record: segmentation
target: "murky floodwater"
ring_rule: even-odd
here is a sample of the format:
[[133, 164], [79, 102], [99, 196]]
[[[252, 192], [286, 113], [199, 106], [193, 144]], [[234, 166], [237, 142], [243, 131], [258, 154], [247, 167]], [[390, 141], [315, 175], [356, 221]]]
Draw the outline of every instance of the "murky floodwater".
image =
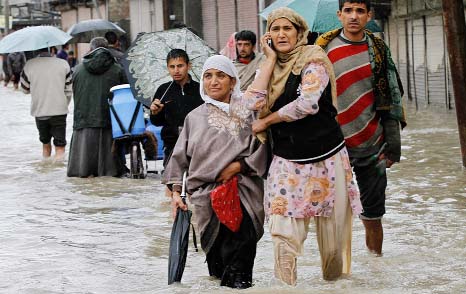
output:
[[[171, 223], [169, 205], [159, 179], [154, 174], [143, 180], [104, 178], [82, 179], [66, 178], [66, 165], [41, 161], [41, 147], [33, 119], [29, 114], [30, 96], [0, 86], [0, 128], [3, 136], [0, 151], [0, 293], [191, 293], [236, 292], [218, 286], [218, 281], [209, 278], [204, 253], [189, 252], [183, 283], [167, 287], [167, 254]], [[409, 112], [409, 127], [403, 131], [403, 160], [389, 171], [388, 213], [384, 219], [385, 232], [384, 257], [376, 258], [365, 252], [363, 226], [356, 218], [354, 225], [352, 277], [334, 282], [326, 282], [321, 279], [319, 255], [313, 229], [306, 243], [305, 256], [299, 259], [297, 288], [282, 286], [273, 280], [272, 246], [268, 229], [259, 244], [254, 277], [255, 286], [244, 293], [464, 293], [466, 282], [466, 173], [461, 167], [459, 141], [454, 113], [447, 114], [445, 110]], [[72, 118], [70, 114], [67, 137], [70, 138]]]

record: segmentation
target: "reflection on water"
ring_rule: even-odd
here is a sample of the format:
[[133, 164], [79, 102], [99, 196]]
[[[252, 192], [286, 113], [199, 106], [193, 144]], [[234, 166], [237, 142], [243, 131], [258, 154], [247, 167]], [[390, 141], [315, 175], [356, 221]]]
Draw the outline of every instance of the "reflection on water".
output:
[[[0, 92], [0, 112], [4, 114], [0, 124], [4, 139], [0, 147], [0, 237], [0, 293], [204, 293], [215, 292], [236, 293], [236, 291], [219, 287], [217, 281], [208, 277], [204, 253], [189, 252], [183, 283], [167, 287], [167, 255], [171, 226], [169, 206], [159, 179], [153, 175], [144, 180], [105, 178], [79, 179], [66, 177], [66, 165], [40, 161], [41, 148], [33, 118], [29, 116], [29, 96], [1, 87]], [[254, 273], [255, 286], [241, 293], [362, 293], [463, 293], [465, 285], [466, 233], [466, 172], [462, 169], [457, 128], [454, 113], [424, 110], [420, 112], [408, 111], [408, 127], [402, 132], [403, 148], [402, 163], [395, 165], [389, 172], [389, 192], [387, 198], [387, 214], [384, 219], [385, 231], [384, 258], [376, 258], [365, 252], [363, 227], [357, 218], [354, 223], [352, 276], [335, 282], [324, 282], [321, 277], [319, 256], [313, 227], [306, 242], [305, 255], [299, 259], [298, 284], [295, 288], [281, 285], [273, 279], [272, 245], [268, 229], [259, 244]], [[72, 116], [70, 114], [67, 138], [70, 138]]]

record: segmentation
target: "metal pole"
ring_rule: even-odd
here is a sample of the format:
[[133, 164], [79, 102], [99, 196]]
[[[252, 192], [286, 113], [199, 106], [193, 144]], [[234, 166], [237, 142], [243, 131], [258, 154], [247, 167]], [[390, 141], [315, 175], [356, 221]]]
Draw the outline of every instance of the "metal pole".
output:
[[416, 110], [419, 110], [418, 103], [417, 89], [416, 82], [416, 74], [415, 59], [414, 40], [414, 18], [412, 13], [413, 11], [413, 0], [410, 1], [411, 15], [411, 19], [410, 17], [411, 25], [411, 47], [412, 65], [412, 69], [413, 87], [414, 95]]
[[409, 100], [413, 100], [412, 92], [411, 79], [410, 69], [411, 67], [410, 62], [411, 64], [410, 49], [410, 45], [409, 47], [410, 42], [409, 40], [408, 25], [408, 21], [406, 18], [404, 21], [405, 36], [406, 50], [406, 64], [407, 84], [407, 90], [408, 98]]
[[9, 17], [10, 13], [9, 4], [9, 0], [4, 0], [4, 6], [3, 10], [4, 14], [5, 28], [5, 33], [8, 34], [9, 32]]
[[466, 75], [466, 47], [464, 41], [466, 37], [466, 27], [463, 1], [451, 0], [443, 0], [442, 3], [443, 9], [444, 29], [446, 33], [450, 64], [452, 70], [454, 67], [454, 73], [451, 73], [455, 100], [455, 107], [457, 115], [458, 128], [459, 132], [463, 166], [466, 167], [466, 99], [465, 95], [466, 91], [466, 85], [465, 81]]
[[424, 47], [424, 83], [425, 95], [427, 100], [427, 104], [430, 104], [429, 82], [429, 61], [427, 56], [428, 54], [427, 45], [428, 47], [427, 40], [427, 31], [426, 16], [422, 16], [423, 22], [423, 27]]
[[[445, 105], [446, 109], [452, 109], [450, 108], [449, 93], [449, 76], [448, 78], [449, 72], [449, 67], [447, 52], [448, 54], [447, 46], [447, 42], [446, 37], [445, 30], [442, 30], [443, 46], [443, 57], [444, 69], [443, 71], [445, 88], [444, 91]], [[443, 22], [443, 14], [442, 16], [442, 24]]]

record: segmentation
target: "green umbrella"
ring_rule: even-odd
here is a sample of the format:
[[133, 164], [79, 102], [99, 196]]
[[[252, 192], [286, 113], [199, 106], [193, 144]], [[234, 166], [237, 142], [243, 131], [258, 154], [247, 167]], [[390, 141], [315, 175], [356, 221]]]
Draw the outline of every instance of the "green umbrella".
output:
[[4, 37], [0, 42], [0, 53], [8, 53], [15, 52], [32, 51], [64, 44], [68, 42], [72, 37], [68, 34], [53, 26], [36, 26], [32, 27], [27, 27], [14, 32]]
[[[299, 13], [307, 22], [311, 32], [323, 33], [342, 27], [336, 13], [339, 8], [338, 0], [277, 0], [260, 12], [260, 16], [267, 18], [268, 14], [275, 9], [281, 7], [288, 7]], [[373, 32], [382, 32], [382, 30], [373, 19], [366, 24], [366, 29], [367, 29]]]

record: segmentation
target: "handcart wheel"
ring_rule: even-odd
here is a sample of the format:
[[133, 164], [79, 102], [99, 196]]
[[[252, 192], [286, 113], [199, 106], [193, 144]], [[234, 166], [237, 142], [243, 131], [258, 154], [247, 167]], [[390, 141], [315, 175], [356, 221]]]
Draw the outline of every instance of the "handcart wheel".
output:
[[131, 167], [130, 171], [131, 173], [131, 177], [137, 179], [143, 179], [144, 177], [144, 171], [142, 159], [140, 146], [139, 142], [133, 142], [132, 144], [130, 156], [131, 163]]

